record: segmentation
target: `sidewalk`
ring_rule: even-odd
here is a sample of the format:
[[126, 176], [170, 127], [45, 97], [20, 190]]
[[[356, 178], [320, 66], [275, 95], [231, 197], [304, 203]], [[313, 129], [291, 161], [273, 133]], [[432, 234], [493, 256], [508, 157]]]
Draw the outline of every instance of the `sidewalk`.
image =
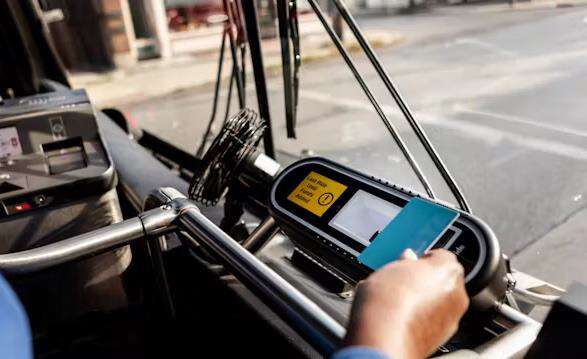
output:
[[[105, 73], [70, 73], [71, 84], [76, 88], [85, 88], [96, 105], [102, 107], [141, 102], [153, 98], [184, 90], [213, 83], [216, 79], [218, 54], [221, 38], [220, 28], [172, 34], [172, 45], [174, 56], [166, 61], [158, 59], [143, 61], [130, 68], [117, 70]], [[470, 0], [470, 4], [435, 7], [431, 9], [436, 13], [457, 14], [465, 16], [475, 13], [492, 13], [579, 6], [587, 5], [587, 0], [546, 0], [518, 1], [511, 5], [505, 2], [497, 3], [482, 3]], [[301, 50], [303, 65], [339, 55], [327, 35], [313, 15], [300, 16]], [[393, 30], [371, 28], [363, 32], [375, 48], [391, 47], [403, 42], [406, 38], [405, 34], [409, 35], [411, 41], [417, 39], [410, 28], [400, 26], [396, 20]], [[278, 38], [263, 41], [262, 46], [267, 76], [280, 75], [281, 62], [280, 43]], [[347, 38], [352, 39], [345, 43], [350, 52], [361, 50], [347, 29]], [[223, 71], [226, 78], [230, 73], [230, 55], [228, 50], [225, 55], [225, 67]], [[366, 17], [382, 15], [378, 13], [364, 12], [356, 15]], [[247, 69], [252, 69], [249, 63]]]
[[[176, 41], [174, 45], [175, 56], [168, 60], [159, 59], [142, 61], [131, 68], [104, 73], [70, 73], [70, 80], [74, 88], [86, 88], [93, 102], [99, 107], [115, 106], [120, 104], [141, 102], [156, 97], [212, 83], [216, 80], [218, 55], [222, 34], [210, 30], [206, 35], [190, 34], [174, 34]], [[300, 20], [302, 61], [304, 64], [339, 55], [319, 23], [313, 19], [305, 18]], [[279, 38], [263, 40], [262, 46], [265, 66], [268, 76], [279, 73], [277, 70], [281, 68], [281, 54]], [[364, 34], [375, 48], [390, 47], [403, 41], [403, 35], [394, 32], [370, 31]], [[229, 77], [231, 61], [230, 52], [226, 51], [223, 73]], [[359, 47], [356, 41], [345, 41], [349, 51], [357, 51]], [[246, 68], [251, 69], [250, 63]], [[351, 34], [347, 32], [349, 39]]]
[[486, 4], [486, 5], [475, 3], [475, 1], [470, 2], [473, 11], [484, 12], [495, 12], [513, 10], [527, 10], [550, 9], [568, 7], [583, 6], [587, 5], [587, 0], [514, 0], [512, 4], [505, 3], [497, 4]]
[[[512, 0], [512, 4], [507, 0], [448, 0], [446, 5], [433, 5], [428, 8], [417, 8], [412, 12], [416, 13], [424, 13], [429, 9], [436, 9], [440, 8], [446, 11], [452, 10], [461, 12], [484, 13], [523, 10], [548, 9], [568, 7], [583, 6], [587, 5], [587, 0]], [[355, 16], [388, 16], [397, 13], [409, 13], [410, 11], [406, 10], [409, 0], [395, 0], [396, 6], [383, 6], [379, 8], [359, 9], [355, 11]]]

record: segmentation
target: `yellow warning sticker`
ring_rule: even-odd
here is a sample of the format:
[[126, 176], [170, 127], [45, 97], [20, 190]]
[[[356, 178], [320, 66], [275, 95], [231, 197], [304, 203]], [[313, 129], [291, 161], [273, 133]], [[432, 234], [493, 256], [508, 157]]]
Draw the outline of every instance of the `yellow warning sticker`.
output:
[[312, 171], [307, 176], [294, 190], [287, 198], [289, 200], [318, 216], [321, 217], [348, 187], [344, 185]]

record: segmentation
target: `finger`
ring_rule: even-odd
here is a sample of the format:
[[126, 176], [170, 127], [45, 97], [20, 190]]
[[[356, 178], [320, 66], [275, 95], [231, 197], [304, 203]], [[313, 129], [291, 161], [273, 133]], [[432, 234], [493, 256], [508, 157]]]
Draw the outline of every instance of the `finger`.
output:
[[435, 249], [430, 251], [429, 251], [425, 257], [427, 259], [431, 261], [435, 262], [439, 264], [444, 263], [458, 262], [457, 258], [455, 254], [447, 250], [443, 249]]
[[400, 259], [405, 260], [410, 260], [414, 261], [418, 260], [418, 256], [417, 255], [412, 249], [408, 248], [402, 254], [400, 258]]
[[441, 267], [453, 270], [459, 273], [463, 271], [462, 266], [459, 262], [456, 255], [454, 253], [444, 249], [437, 249], [429, 252], [428, 251], [428, 255], [423, 258], [431, 264], [437, 267]]

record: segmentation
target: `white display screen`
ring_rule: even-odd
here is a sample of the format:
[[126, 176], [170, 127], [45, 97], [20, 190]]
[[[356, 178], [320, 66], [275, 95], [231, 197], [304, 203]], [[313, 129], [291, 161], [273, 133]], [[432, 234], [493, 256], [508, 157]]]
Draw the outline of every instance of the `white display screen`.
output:
[[22, 149], [20, 141], [16, 127], [7, 127], [5, 128], [0, 128], [0, 157], [5, 157], [18, 155], [22, 154]]
[[347, 235], [365, 246], [369, 246], [370, 240], [375, 233], [382, 230], [403, 208], [386, 201], [362, 190], [358, 190], [355, 194], [336, 215], [329, 223], [329, 225]]

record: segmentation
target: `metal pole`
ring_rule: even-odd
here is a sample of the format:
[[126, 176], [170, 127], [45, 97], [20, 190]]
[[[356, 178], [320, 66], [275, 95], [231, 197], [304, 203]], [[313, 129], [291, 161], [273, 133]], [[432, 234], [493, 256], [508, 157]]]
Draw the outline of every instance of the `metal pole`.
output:
[[359, 28], [354, 18], [343, 1], [339, 0], [332, 0], [344, 20], [347, 24], [362, 48], [386, 87], [398, 106], [411, 127], [414, 131], [422, 144], [451, 190], [462, 209], [468, 212], [471, 212], [470, 208], [458, 185], [448, 170], [424, 131], [420, 124], [416, 121], [407, 105], [393, 83], [390, 76], [384, 68], [370, 44], [365, 38]]
[[279, 315], [323, 355], [330, 356], [339, 345], [345, 333], [345, 329], [322, 309], [256, 257], [244, 248], [204, 216], [199, 210], [193, 208], [183, 211], [179, 218], [179, 227], [196, 237], [188, 242], [194, 245], [201, 245], [215, 254], [232, 273], [249, 289], [263, 300], [275, 313]]
[[[165, 232], [174, 229], [170, 225], [177, 215], [174, 211], [158, 208], [144, 213], [141, 217], [130, 219], [64, 240], [40, 247], [19, 252], [0, 255], [0, 271], [10, 274], [24, 274], [34, 272], [101, 253], [124, 245], [134, 240], [150, 234], [162, 234], [161, 228], [165, 228]], [[147, 219], [148, 225], [146, 225], [145, 219]]]
[[243, 241], [242, 246], [248, 250], [252, 253], [255, 253], [261, 249], [267, 242], [270, 239], [280, 230], [275, 220], [269, 215], [249, 236], [248, 238]]
[[500, 305], [497, 310], [504, 318], [515, 323], [515, 327], [474, 349], [478, 353], [484, 358], [506, 358], [523, 357], [535, 340], [541, 328], [541, 324], [520, 312], [515, 310], [509, 306], [505, 305]]
[[382, 121], [394, 139], [403, 154], [423, 186], [426, 192], [432, 199], [436, 197], [428, 180], [417, 163], [393, 124], [389, 120], [373, 94], [357, 69], [349, 54], [329, 23], [328, 22], [322, 10], [315, 0], [307, 0], [311, 6], [339, 52], [356, 79]]
[[274, 141], [273, 143], [272, 128], [269, 107], [267, 90], [261, 46], [260, 33], [258, 22], [258, 18], [256, 6], [256, 1], [252, 0], [242, 1], [243, 11], [251, 56], [254, 77], [259, 111], [260, 117], [266, 121], [266, 128], [264, 134], [264, 146], [265, 152], [270, 158], [275, 158]]
[[[153, 23], [155, 30], [155, 38], [156, 38], [159, 50], [159, 55], [164, 59], [168, 59], [172, 57], [172, 51], [166, 12], [164, 2], [159, 0], [150, 0], [146, 3], [150, 7], [153, 18]], [[125, 25], [132, 27], [132, 18], [130, 18], [130, 23]]]

